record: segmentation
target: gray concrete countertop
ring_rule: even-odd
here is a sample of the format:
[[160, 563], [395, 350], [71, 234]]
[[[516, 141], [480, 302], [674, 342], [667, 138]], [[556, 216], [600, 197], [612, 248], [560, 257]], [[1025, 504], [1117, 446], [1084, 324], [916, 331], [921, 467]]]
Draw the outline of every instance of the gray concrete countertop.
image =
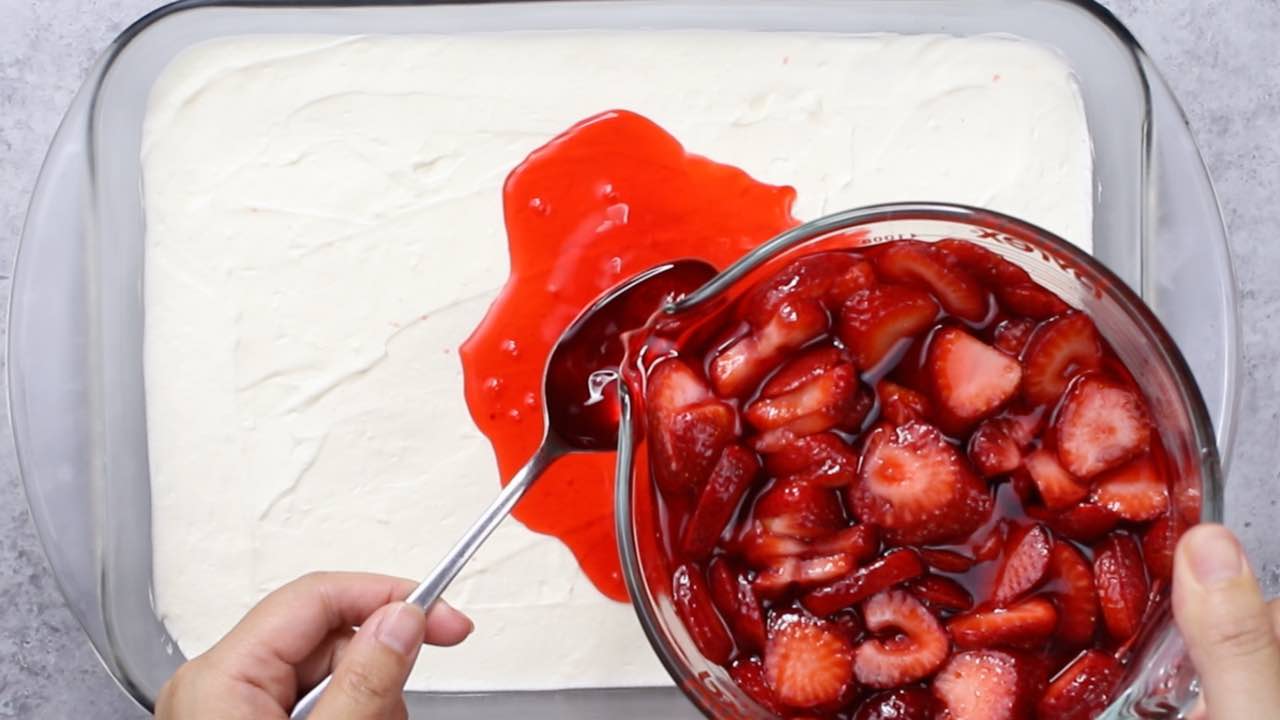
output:
[[[1221, 197], [1239, 278], [1245, 355], [1242, 406], [1227, 503], [1228, 523], [1241, 534], [1270, 593], [1280, 592], [1280, 553], [1276, 521], [1280, 476], [1280, 295], [1280, 133], [1280, 7], [1274, 0], [1103, 0], [1145, 44], [1184, 105]], [[0, 718], [137, 718], [145, 716], [113, 685], [60, 597], [34, 533], [19, 484], [6, 413], [0, 419]], [[0, 0], [0, 296], [7, 299], [14, 252], [31, 190], [45, 152], [64, 110], [98, 52], [127, 24], [158, 5], [157, 0]]]

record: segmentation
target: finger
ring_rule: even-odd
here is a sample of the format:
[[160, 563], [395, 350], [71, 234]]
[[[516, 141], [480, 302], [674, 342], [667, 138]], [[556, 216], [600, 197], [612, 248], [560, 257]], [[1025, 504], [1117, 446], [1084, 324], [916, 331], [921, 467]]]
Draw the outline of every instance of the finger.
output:
[[1268, 607], [1273, 631], [1280, 642], [1280, 598], [1270, 600]]
[[[155, 714], [156, 720], [193, 720], [201, 718], [253, 718], [257, 720], [285, 719], [284, 706], [274, 697], [255, 685], [238, 681], [221, 673], [218, 669], [197, 658], [180, 666], [164, 685], [156, 703]], [[86, 713], [90, 717], [99, 717], [92, 713]]]
[[280, 588], [259, 602], [217, 646], [231, 655], [248, 648], [258, 655], [262, 652], [291, 666], [302, 662], [335, 630], [359, 625], [377, 610], [389, 603], [404, 599], [415, 587], [415, 581], [377, 574], [324, 572], [308, 574]]
[[1187, 715], [1187, 720], [1208, 720], [1207, 712], [1205, 707], [1203, 694], [1197, 698], [1197, 699], [1192, 711]]
[[399, 601], [380, 609], [361, 628], [346, 646], [334, 672], [332, 681], [319, 700], [311, 717], [315, 720], [384, 720], [398, 715], [403, 709], [403, 687], [420, 649], [427, 630], [427, 619], [421, 608]]
[[424, 642], [428, 644], [440, 646], [454, 646], [466, 639], [474, 630], [474, 623], [464, 614], [440, 599], [431, 607], [426, 616], [427, 625]]
[[1179, 543], [1175, 555], [1173, 602], [1175, 616], [1201, 680], [1208, 717], [1214, 720], [1254, 717], [1257, 709], [1280, 707], [1280, 647], [1272, 627], [1271, 615], [1241, 548], [1232, 534], [1220, 525], [1201, 525], [1188, 530]]
[[332, 632], [311, 654], [296, 666], [296, 681], [298, 693], [314, 686], [333, 671], [343, 652], [356, 633], [353, 628], [342, 628]]
[[[355, 634], [355, 629], [341, 628], [334, 631], [306, 658], [297, 665], [297, 682], [301, 689], [313, 687], [329, 674], [340, 661], [345, 648]], [[474, 629], [474, 624], [468, 617], [441, 600], [436, 603], [427, 614], [427, 623], [424, 642], [431, 645], [450, 646], [460, 644]]]

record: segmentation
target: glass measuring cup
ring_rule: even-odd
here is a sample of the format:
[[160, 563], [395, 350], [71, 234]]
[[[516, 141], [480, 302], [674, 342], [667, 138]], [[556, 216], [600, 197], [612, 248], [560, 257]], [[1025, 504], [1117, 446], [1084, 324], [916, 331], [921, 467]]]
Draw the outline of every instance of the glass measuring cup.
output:
[[[784, 262], [816, 250], [864, 246], [906, 238], [928, 241], [956, 238], [973, 242], [1024, 268], [1035, 280], [1074, 306], [1088, 312], [1136, 380], [1149, 405], [1172, 466], [1173, 494], [1185, 515], [1210, 522], [1222, 519], [1223, 478], [1213, 431], [1205, 405], [1181, 353], [1151, 311], [1135, 293], [1092, 257], [1050, 233], [1013, 218], [988, 211], [943, 204], [894, 204], [841, 212], [803, 225], [768, 242], [727, 269], [649, 328], [679, 344], [728, 307], [741, 292]], [[702, 657], [676, 614], [671, 599], [669, 556], [663, 551], [657, 499], [648, 477], [639, 373], [627, 368], [615, 493], [617, 532], [625, 579], [639, 619], [656, 653], [687, 696], [708, 718], [773, 718], [740, 690], [723, 668]], [[1127, 657], [1118, 693], [1102, 719], [1176, 717], [1188, 711], [1199, 693], [1194, 673], [1165, 601], [1154, 609]]]

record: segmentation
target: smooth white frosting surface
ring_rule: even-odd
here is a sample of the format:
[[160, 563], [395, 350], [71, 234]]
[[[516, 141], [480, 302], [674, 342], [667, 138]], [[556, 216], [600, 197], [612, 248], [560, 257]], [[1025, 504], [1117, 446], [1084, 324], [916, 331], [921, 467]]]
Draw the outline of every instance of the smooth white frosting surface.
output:
[[[699, 31], [342, 38], [257, 36], [202, 44], [177, 57], [153, 89], [143, 143], [146, 212], [145, 343], [156, 610], [187, 656], [205, 651], [265, 593], [310, 569], [353, 569], [421, 577], [441, 556], [499, 489], [492, 450], [467, 415], [457, 348], [480, 320], [508, 272], [501, 200], [503, 178], [531, 151], [584, 117], [618, 107], [648, 115], [697, 153], [743, 168], [761, 181], [796, 186], [798, 219], [885, 200], [951, 201], [990, 207], [1039, 223], [1088, 249], [1091, 235], [1092, 162], [1083, 106], [1067, 65], [1051, 52], [1018, 39], [727, 33]], [[415, 689], [521, 689], [668, 684], [629, 606], [608, 601], [586, 580], [563, 545], [508, 520], [445, 595], [474, 618], [478, 630], [459, 648], [425, 651], [411, 683]]]

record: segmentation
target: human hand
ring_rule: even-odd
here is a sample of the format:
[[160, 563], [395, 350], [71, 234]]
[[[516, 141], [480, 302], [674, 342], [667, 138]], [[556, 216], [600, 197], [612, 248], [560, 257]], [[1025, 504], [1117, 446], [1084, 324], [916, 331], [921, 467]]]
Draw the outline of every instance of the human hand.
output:
[[1188, 530], [1178, 544], [1175, 557], [1172, 599], [1175, 618], [1199, 675], [1202, 690], [1201, 705], [1191, 717], [1212, 720], [1226, 720], [1274, 718], [1280, 706], [1280, 599], [1267, 603], [1239, 543], [1227, 529], [1219, 525], [1199, 525]]
[[351, 573], [310, 573], [263, 598], [214, 648], [181, 666], [161, 691], [156, 710], [158, 720], [216, 720], [239, 719], [285, 720], [300, 695], [332, 672], [335, 676], [311, 715], [312, 720], [384, 720], [407, 718], [402, 689], [423, 642], [448, 647], [462, 642], [474, 628], [469, 618], [441, 601], [425, 614], [418, 608], [400, 601], [416, 587], [414, 581], [379, 575]]

